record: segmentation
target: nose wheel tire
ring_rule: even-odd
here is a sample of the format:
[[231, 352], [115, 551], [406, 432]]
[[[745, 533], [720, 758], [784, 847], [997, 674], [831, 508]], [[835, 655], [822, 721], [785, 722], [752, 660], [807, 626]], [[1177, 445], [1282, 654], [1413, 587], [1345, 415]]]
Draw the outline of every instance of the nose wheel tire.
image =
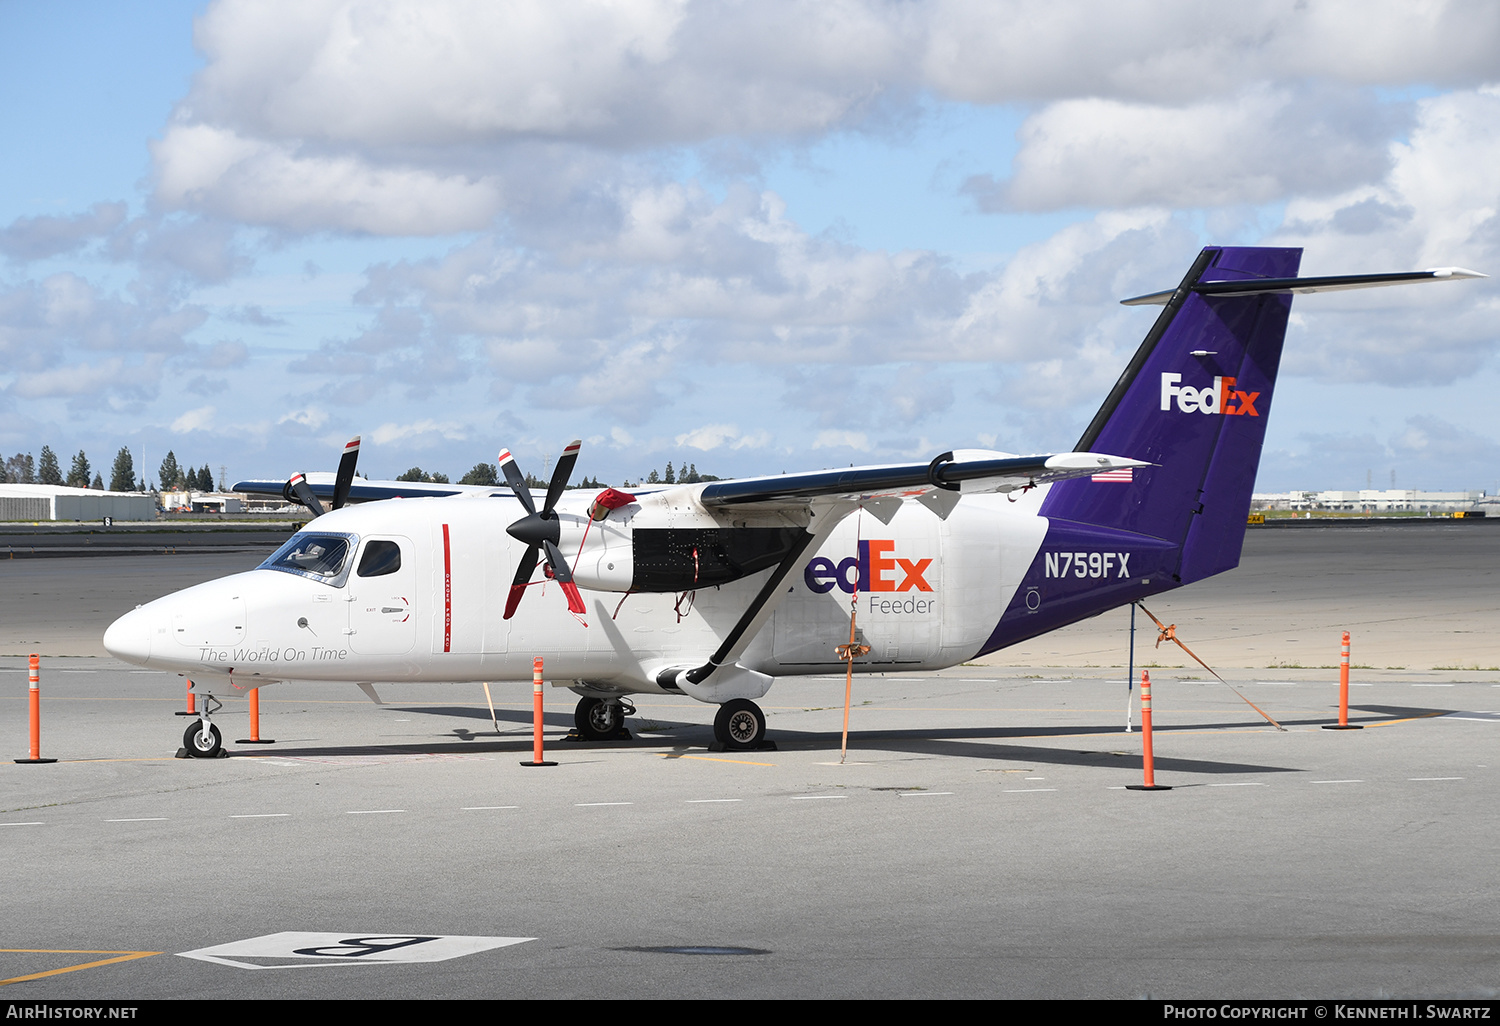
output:
[[184, 734], [183, 746], [189, 755], [195, 758], [216, 758], [222, 749], [222, 738], [217, 725], [210, 724], [207, 731], [203, 731], [201, 721], [189, 726]]
[[765, 743], [766, 725], [763, 713], [755, 703], [745, 699], [734, 699], [721, 705], [715, 718], [714, 729], [716, 740], [733, 750], [749, 750], [761, 747]]
[[579, 736], [585, 740], [594, 741], [612, 740], [618, 737], [624, 725], [625, 711], [619, 703], [606, 701], [596, 698], [586, 697], [580, 700], [575, 710], [575, 725]]

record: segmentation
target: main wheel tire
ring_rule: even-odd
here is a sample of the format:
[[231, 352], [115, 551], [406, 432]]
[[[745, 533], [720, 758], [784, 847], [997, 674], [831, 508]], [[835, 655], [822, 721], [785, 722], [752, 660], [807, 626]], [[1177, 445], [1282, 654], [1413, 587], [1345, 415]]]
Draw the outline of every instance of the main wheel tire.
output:
[[222, 738], [217, 725], [210, 724], [207, 732], [203, 732], [201, 721], [190, 725], [185, 732], [182, 744], [190, 756], [197, 758], [216, 758], [222, 749]]
[[716, 739], [731, 749], [748, 750], [758, 746], [765, 740], [766, 724], [763, 713], [755, 703], [745, 699], [735, 699], [721, 705], [715, 718], [714, 729]]
[[575, 710], [575, 725], [579, 735], [586, 740], [596, 741], [612, 739], [623, 726], [624, 711], [618, 703], [608, 702], [601, 699], [587, 697], [580, 700]]

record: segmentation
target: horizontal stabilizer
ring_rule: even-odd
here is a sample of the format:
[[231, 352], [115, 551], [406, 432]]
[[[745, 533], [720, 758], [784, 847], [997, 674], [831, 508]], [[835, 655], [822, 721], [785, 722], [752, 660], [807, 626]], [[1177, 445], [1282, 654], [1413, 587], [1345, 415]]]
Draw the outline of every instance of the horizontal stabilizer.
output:
[[[1381, 287], [1424, 282], [1458, 280], [1489, 277], [1482, 273], [1456, 267], [1447, 267], [1418, 271], [1378, 274], [1275, 278], [1221, 281], [1202, 281], [1188, 287], [1191, 292], [1206, 296], [1223, 297], [1240, 297], [1271, 293], [1292, 294], [1305, 294]], [[1167, 290], [1122, 300], [1120, 304], [1130, 306], [1165, 305], [1176, 290]]]

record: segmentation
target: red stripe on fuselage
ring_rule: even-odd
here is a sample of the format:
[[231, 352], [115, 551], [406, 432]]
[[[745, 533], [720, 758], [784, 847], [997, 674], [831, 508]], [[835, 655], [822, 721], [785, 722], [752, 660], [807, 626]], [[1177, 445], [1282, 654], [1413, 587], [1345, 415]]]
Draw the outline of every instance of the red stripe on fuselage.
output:
[[445, 575], [445, 611], [444, 642], [443, 651], [447, 654], [451, 649], [451, 633], [452, 619], [451, 596], [451, 556], [449, 530], [449, 524], [442, 524]]

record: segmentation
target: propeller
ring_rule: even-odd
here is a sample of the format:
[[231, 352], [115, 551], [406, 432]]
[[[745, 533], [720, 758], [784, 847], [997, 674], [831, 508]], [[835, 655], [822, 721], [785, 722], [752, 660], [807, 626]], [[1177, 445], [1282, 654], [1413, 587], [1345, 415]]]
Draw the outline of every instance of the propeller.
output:
[[[360, 447], [360, 436], [355, 436], [345, 445], [336, 476], [331, 508], [336, 510], [345, 505], [352, 485]], [[318, 517], [326, 511], [307, 483], [305, 473], [298, 472], [291, 477], [283, 489], [283, 496], [287, 501], [301, 503]]]
[[571, 572], [558, 546], [560, 526], [554, 507], [566, 486], [578, 457], [581, 441], [576, 439], [566, 447], [553, 472], [542, 510], [538, 511], [524, 477], [509, 449], [499, 453], [499, 466], [508, 484], [528, 514], [506, 527], [507, 533], [528, 546], [520, 559], [503, 615], [506, 620], [514, 616], [541, 555], [545, 554], [549, 575], [558, 582], [565, 594], [570, 612], [581, 617], [586, 609]]

